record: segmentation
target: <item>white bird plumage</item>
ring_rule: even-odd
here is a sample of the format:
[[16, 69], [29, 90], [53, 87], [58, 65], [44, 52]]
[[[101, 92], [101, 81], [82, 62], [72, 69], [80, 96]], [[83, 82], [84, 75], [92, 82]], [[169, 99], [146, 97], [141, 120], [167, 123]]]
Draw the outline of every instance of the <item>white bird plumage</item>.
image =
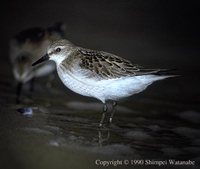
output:
[[[34, 63], [32, 64], [35, 65], [43, 61], [48, 59], [52, 60], [56, 62], [57, 71], [60, 78], [66, 87], [75, 92], [82, 95], [96, 98], [100, 100], [104, 103], [103, 115], [100, 124], [102, 127], [104, 120], [106, 111], [107, 111], [106, 100], [112, 100], [115, 106], [116, 101], [121, 98], [130, 96], [141, 92], [147, 88], [151, 84], [156, 81], [164, 79], [174, 75], [161, 75], [161, 72], [166, 72], [166, 70], [158, 69], [145, 69], [138, 65], [134, 64], [127, 60], [112, 54], [106, 52], [87, 49], [82, 48], [74, 45], [70, 42], [66, 40], [60, 40], [51, 44], [48, 49], [46, 55]], [[112, 120], [114, 111], [112, 111], [110, 119], [110, 123]]]
[[72, 70], [68, 70], [68, 71], [61, 65], [57, 65], [57, 71], [59, 76], [61, 80], [65, 85], [67, 87], [71, 90], [77, 93], [82, 95], [96, 98], [100, 100], [104, 103], [108, 100], [113, 100], [117, 101], [121, 98], [130, 96], [137, 93], [141, 92], [144, 90], [151, 84], [155, 81], [164, 79], [169, 77], [171, 76], [165, 76], [147, 75], [128, 77], [123, 77], [112, 79], [97, 80], [92, 78], [88, 78], [84, 76], [85, 72], [83, 69], [82, 71], [80, 67], [77, 67]]

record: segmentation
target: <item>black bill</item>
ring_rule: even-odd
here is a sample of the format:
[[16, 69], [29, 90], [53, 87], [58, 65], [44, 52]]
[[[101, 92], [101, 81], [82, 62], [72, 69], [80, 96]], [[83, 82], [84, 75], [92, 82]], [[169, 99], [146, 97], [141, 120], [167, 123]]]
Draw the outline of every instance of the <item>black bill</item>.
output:
[[34, 66], [47, 60], [49, 60], [49, 56], [50, 55], [46, 54], [38, 60], [31, 65]]

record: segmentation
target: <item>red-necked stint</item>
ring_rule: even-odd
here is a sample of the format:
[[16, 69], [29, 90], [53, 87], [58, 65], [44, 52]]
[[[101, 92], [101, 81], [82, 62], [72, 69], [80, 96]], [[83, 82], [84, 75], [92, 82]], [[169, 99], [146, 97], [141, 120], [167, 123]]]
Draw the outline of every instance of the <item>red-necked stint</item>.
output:
[[116, 101], [122, 98], [130, 96], [143, 91], [151, 84], [155, 81], [165, 79], [174, 75], [162, 75], [162, 72], [166, 72], [168, 70], [158, 69], [146, 69], [136, 64], [131, 63], [130, 61], [122, 58], [113, 54], [102, 51], [98, 51], [84, 48], [76, 46], [68, 41], [63, 39], [54, 42], [49, 46], [46, 54], [38, 60], [32, 64], [32, 66], [36, 65], [46, 60], [54, 60], [57, 66], [57, 71], [60, 78], [64, 85], [73, 91], [79, 94], [84, 96], [93, 97], [101, 101], [104, 103], [102, 117], [100, 122], [99, 127], [103, 126], [104, 121], [107, 110], [107, 101], [112, 99], [113, 103], [113, 109], [109, 121], [111, 124], [114, 112], [114, 108], [116, 105]]

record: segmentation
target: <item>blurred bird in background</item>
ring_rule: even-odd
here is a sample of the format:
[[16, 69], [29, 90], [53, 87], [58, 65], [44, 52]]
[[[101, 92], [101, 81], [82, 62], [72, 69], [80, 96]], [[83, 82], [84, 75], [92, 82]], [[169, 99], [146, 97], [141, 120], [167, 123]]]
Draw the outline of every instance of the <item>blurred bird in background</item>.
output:
[[47, 64], [42, 64], [36, 67], [31, 66], [32, 62], [38, 59], [43, 55], [44, 55], [50, 43], [53, 41], [65, 38], [65, 35], [66, 27], [64, 23], [58, 22], [53, 25], [46, 28], [38, 27], [31, 28], [21, 31], [10, 40], [10, 58], [12, 65], [13, 73], [14, 77], [17, 82], [16, 97], [16, 102], [19, 103], [20, 101], [20, 96], [22, 92], [23, 86], [25, 83], [30, 82], [30, 90], [32, 91], [34, 88], [34, 80], [35, 78], [43, 76], [48, 75], [54, 71], [55, 67], [54, 63], [50, 62]]

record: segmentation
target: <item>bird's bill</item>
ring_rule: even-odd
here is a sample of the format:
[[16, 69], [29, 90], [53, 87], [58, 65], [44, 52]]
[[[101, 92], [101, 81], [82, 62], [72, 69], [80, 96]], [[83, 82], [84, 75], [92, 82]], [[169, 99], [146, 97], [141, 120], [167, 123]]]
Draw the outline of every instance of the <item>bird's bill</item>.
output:
[[46, 54], [38, 60], [31, 65], [34, 66], [47, 60], [49, 60], [49, 56], [50, 55]]

